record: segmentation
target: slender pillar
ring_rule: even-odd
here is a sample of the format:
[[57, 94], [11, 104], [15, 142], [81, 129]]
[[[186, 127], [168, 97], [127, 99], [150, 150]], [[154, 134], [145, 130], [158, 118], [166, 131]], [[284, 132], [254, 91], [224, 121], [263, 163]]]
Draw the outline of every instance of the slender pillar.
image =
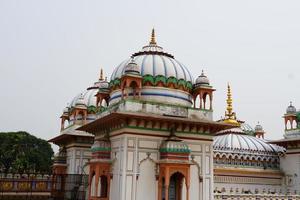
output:
[[202, 101], [203, 99], [201, 95], [200, 96], [200, 109], [202, 109]]
[[165, 200], [169, 200], [169, 185], [165, 184]]
[[210, 96], [209, 94], [210, 102], [210, 110], [212, 110], [212, 102], [213, 98], [212, 93]]
[[186, 200], [189, 200], [189, 185], [186, 181]]

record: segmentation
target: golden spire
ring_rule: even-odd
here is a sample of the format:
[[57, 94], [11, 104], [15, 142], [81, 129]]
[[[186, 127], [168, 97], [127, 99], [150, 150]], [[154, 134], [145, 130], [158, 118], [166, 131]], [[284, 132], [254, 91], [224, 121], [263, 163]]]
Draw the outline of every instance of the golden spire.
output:
[[100, 76], [99, 80], [101, 81], [104, 80], [103, 77], [103, 69], [101, 68], [100, 72]]
[[236, 115], [234, 111], [233, 113], [233, 108], [232, 104], [233, 100], [232, 99], [231, 88], [228, 82], [227, 91], [227, 98], [226, 103], [227, 101], [227, 106], [225, 114], [225, 118], [224, 122], [236, 125], [239, 125], [239, 123], [236, 119]]
[[150, 45], [156, 45], [155, 31], [153, 27], [151, 37]]

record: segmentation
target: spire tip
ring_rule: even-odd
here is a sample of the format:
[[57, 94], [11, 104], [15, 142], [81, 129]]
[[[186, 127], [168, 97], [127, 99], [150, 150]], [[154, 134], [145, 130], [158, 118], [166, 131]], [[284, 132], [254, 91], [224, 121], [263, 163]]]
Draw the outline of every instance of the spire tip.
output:
[[156, 45], [157, 43], [156, 42], [155, 29], [154, 28], [152, 29], [151, 38], [150, 45]]

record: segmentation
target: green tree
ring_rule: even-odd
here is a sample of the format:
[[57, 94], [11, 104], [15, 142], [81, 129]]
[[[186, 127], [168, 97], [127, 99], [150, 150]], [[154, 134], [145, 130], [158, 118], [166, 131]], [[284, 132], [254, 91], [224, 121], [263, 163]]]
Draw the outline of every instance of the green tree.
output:
[[29, 133], [20, 131], [21, 132], [0, 132], [0, 170], [6, 173], [9, 172], [27, 173], [32, 172], [45, 173], [49, 173], [51, 170], [53, 151], [49, 143], [42, 139], [37, 138]]

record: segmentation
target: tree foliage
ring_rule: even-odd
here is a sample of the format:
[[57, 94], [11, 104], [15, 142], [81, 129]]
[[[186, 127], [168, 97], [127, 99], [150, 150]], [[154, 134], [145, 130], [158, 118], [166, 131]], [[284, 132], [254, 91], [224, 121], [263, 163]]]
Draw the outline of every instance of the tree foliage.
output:
[[35, 137], [26, 132], [21, 131], [19, 132], [0, 132], [0, 171], [7, 173], [9, 172], [26, 173], [49, 173], [51, 169], [52, 161], [53, 151], [50, 145], [47, 141]]

